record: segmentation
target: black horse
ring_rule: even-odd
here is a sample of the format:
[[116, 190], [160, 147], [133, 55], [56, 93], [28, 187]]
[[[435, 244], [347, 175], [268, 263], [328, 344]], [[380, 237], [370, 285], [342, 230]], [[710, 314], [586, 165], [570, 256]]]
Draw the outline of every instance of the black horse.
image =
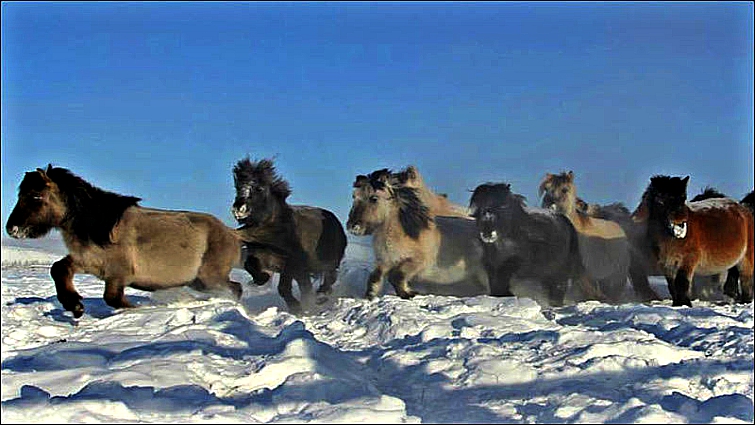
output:
[[471, 196], [470, 205], [484, 248], [484, 261], [491, 289], [491, 296], [512, 296], [510, 289], [510, 279], [515, 278], [534, 278], [541, 281], [547, 288], [550, 305], [562, 305], [569, 279], [576, 279], [583, 283], [583, 269], [579, 253], [577, 233], [569, 220], [563, 215], [546, 209], [526, 207], [523, 196], [511, 192], [509, 183], [486, 183], [477, 187]]
[[323, 281], [317, 293], [329, 294], [337, 277], [337, 271], [344, 254], [347, 241], [342, 225], [333, 213], [322, 208], [307, 206], [291, 206], [285, 201], [291, 192], [289, 184], [277, 174], [272, 161], [265, 159], [256, 162], [246, 158], [237, 163], [233, 169], [236, 197], [231, 211], [242, 226], [239, 230], [247, 241], [254, 239], [255, 243], [245, 243], [247, 254], [244, 267], [252, 276], [256, 284], [263, 284], [268, 281], [272, 272], [280, 272], [278, 291], [292, 311], [301, 311], [301, 305], [292, 293], [292, 279], [297, 281], [303, 298], [312, 295], [311, 275], [322, 275]]

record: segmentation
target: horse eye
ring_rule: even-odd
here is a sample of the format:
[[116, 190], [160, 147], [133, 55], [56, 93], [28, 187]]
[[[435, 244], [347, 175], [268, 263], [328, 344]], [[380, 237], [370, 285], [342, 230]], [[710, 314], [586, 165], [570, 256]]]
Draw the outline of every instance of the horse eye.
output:
[[568, 191], [568, 189], [566, 188], [564, 188], [560, 191], [564, 194], [566, 194]]
[[378, 197], [375, 195], [373, 195], [369, 197], [369, 201], [372, 203], [376, 203], [378, 201]]

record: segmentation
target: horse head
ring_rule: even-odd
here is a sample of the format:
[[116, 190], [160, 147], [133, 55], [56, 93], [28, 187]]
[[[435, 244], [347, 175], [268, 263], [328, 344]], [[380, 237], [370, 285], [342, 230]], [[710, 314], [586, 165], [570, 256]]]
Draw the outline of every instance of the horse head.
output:
[[495, 243], [502, 233], [509, 233], [516, 210], [522, 210], [524, 199], [521, 195], [513, 194], [510, 189], [510, 184], [502, 183], [486, 183], [479, 186], [474, 190], [470, 200], [470, 209], [475, 220], [481, 240], [485, 243]]
[[34, 171], [26, 172], [24, 177], [19, 187], [18, 200], [7, 221], [6, 230], [9, 235], [14, 238], [38, 238], [43, 236], [62, 221], [66, 214], [65, 204], [54, 182], [48, 177], [47, 172], [53, 168], [49, 164], [46, 170], [38, 168]]
[[291, 192], [289, 184], [278, 175], [271, 160], [265, 159], [258, 161], [252, 161], [247, 157], [236, 164], [233, 169], [234, 183], [236, 195], [231, 211], [235, 218], [240, 224], [253, 225], [258, 225], [268, 220], [281, 205], [285, 204], [287, 198]]
[[685, 238], [687, 231], [687, 220], [689, 211], [686, 205], [687, 195], [687, 186], [689, 179], [689, 175], [683, 178], [677, 177], [671, 177], [663, 175], [656, 175], [651, 178], [651, 181], [643, 197], [643, 202], [647, 202], [648, 218], [660, 224], [668, 233], [677, 238]]
[[358, 175], [353, 184], [354, 190], [352, 195], [353, 201], [347, 224], [347, 230], [356, 236], [370, 235], [378, 228], [390, 220], [397, 219], [405, 233], [413, 238], [417, 238], [422, 230], [428, 227], [431, 220], [428, 208], [422, 203], [415, 188], [398, 184], [396, 175], [387, 169], [383, 169], [372, 172], [368, 175]]
[[[578, 200], [576, 196], [576, 187], [574, 183], [574, 175], [572, 171], [556, 174], [547, 173], [539, 187], [538, 195], [543, 197], [541, 207], [564, 213], [568, 213], [574, 209], [578, 209]], [[586, 208], [583, 204], [582, 208]]]
[[34, 171], [27, 172], [19, 187], [18, 201], [11, 214], [6, 225], [6, 230], [13, 238], [38, 238], [44, 236], [53, 228], [65, 229], [84, 243], [92, 242], [102, 246], [110, 243], [110, 232], [120, 219], [125, 209], [137, 204], [140, 198], [120, 195], [97, 188], [72, 173], [68, 169], [49, 166], [45, 169], [38, 168]]

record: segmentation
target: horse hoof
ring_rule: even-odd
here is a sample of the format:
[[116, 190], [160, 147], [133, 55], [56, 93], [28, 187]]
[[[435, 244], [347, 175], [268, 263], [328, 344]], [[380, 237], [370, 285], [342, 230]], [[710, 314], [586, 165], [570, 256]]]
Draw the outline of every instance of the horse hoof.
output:
[[418, 293], [414, 291], [407, 291], [398, 294], [400, 298], [405, 299], [411, 299], [417, 295]]
[[71, 310], [75, 318], [79, 318], [83, 315], [84, 311], [84, 307], [83, 304], [79, 303], [78, 304], [74, 306]]

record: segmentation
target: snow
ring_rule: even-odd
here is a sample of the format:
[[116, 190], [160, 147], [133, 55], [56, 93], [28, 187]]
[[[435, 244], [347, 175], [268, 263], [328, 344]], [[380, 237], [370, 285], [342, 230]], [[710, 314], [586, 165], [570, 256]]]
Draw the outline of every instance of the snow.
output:
[[[185, 288], [149, 293], [128, 289], [127, 294], [139, 307], [114, 311], [102, 301], [103, 282], [89, 275], [76, 275], [75, 282], [87, 311], [76, 320], [58, 304], [48, 266], [62, 256], [26, 247], [2, 247], [2, 422], [151, 422], [170, 423], [331, 422], [408, 423], [427, 422], [530, 423], [616, 422], [623, 423], [749, 423], [753, 422], [753, 304], [738, 305], [720, 301], [694, 301], [694, 307], [671, 308], [669, 300], [647, 304], [608, 305], [593, 301], [552, 308], [540, 305], [537, 295], [502, 298], [423, 295], [405, 301], [389, 293], [370, 301], [362, 299], [372, 260], [369, 246], [350, 242], [332, 298], [301, 316], [290, 315], [276, 290], [277, 276], [266, 286], [245, 285], [242, 302], [213, 297]], [[245, 281], [250, 277], [242, 270], [233, 270], [234, 279]], [[662, 289], [661, 281], [653, 277], [654, 287]]]

